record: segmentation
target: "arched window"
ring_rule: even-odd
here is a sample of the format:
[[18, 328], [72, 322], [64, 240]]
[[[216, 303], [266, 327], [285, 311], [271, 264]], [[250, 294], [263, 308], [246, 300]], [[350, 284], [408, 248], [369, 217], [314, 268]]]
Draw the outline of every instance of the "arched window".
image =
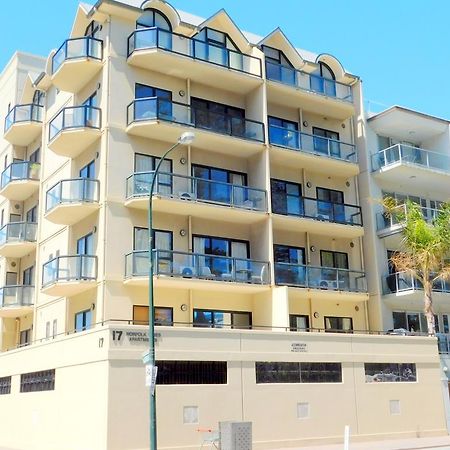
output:
[[330, 67], [326, 64], [322, 62], [319, 62], [320, 77], [321, 76], [324, 78], [332, 80], [335, 80], [335, 76], [333, 72]]
[[142, 15], [139, 18], [136, 23], [136, 28], [148, 28], [155, 27], [171, 32], [172, 28], [170, 23], [166, 16], [160, 12], [154, 9], [146, 9]]

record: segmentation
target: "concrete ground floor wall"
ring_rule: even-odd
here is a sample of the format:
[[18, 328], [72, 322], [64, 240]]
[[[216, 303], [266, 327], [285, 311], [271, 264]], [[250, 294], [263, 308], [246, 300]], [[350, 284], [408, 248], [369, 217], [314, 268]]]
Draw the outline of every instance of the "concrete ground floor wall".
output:
[[[426, 337], [396, 336], [219, 329], [204, 329], [176, 326], [156, 328], [157, 358], [161, 365], [166, 361], [226, 362], [226, 378], [222, 384], [166, 384], [157, 386], [158, 440], [160, 449], [192, 449], [201, 447], [202, 439], [199, 429], [217, 429], [219, 422], [225, 420], [252, 421], [254, 449], [267, 449], [341, 441], [345, 425], [351, 426], [353, 440], [376, 439], [390, 436], [406, 437], [446, 435], [446, 416], [442, 390], [440, 362], [435, 339]], [[0, 378], [11, 376], [11, 391], [0, 396], [0, 447], [22, 450], [148, 450], [148, 403], [149, 393], [141, 357], [148, 347], [147, 327], [108, 322], [81, 333], [64, 336], [0, 354]], [[256, 377], [256, 362], [326, 363], [340, 363], [342, 377], [336, 382], [306, 382], [260, 383]], [[416, 364], [416, 381], [369, 382], [365, 372], [365, 363]], [[55, 368], [54, 390], [21, 393], [21, 374]]]

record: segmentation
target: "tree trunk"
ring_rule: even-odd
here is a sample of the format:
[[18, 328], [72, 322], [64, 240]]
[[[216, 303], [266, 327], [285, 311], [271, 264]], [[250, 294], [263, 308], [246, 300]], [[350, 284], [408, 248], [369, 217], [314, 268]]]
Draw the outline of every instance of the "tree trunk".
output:
[[424, 283], [424, 311], [427, 321], [428, 335], [433, 336], [435, 335], [435, 319], [432, 301], [432, 283], [428, 281]]

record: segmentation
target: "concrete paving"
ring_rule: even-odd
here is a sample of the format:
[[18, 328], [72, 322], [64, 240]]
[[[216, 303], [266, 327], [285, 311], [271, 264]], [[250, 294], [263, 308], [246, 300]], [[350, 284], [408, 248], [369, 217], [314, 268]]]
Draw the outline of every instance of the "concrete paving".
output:
[[[450, 450], [450, 436], [442, 436], [444, 437], [423, 438], [401, 439], [364, 442], [353, 442], [350, 440], [349, 450]], [[277, 449], [280, 450], [344, 450], [344, 443], [339, 444], [311, 446], [287, 449]]]

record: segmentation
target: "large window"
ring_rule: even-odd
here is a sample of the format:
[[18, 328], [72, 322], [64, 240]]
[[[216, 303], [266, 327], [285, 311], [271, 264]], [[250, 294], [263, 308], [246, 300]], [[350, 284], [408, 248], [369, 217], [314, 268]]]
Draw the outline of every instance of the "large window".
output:
[[46, 391], [55, 389], [55, 369], [51, 370], [48, 370], [37, 372], [22, 374], [20, 382], [20, 392], [24, 393], [29, 392]]
[[353, 331], [353, 321], [351, 317], [340, 317], [332, 316], [334, 317], [329, 316], [324, 318], [325, 331], [329, 332], [333, 332], [352, 333]]
[[[134, 179], [134, 190], [136, 195], [148, 195], [153, 175], [149, 173], [155, 170], [160, 160], [160, 158], [154, 156], [137, 153], [136, 152], [134, 160], [134, 171], [136, 175]], [[168, 159], [164, 159], [161, 164], [155, 185], [155, 190], [162, 195], [172, 195], [172, 176], [166, 174], [172, 173], [172, 160]], [[138, 173], [144, 173], [141, 175]]]
[[345, 290], [349, 289], [350, 285], [350, 278], [348, 270], [349, 266], [348, 261], [348, 255], [347, 253], [332, 251], [321, 250], [320, 254], [321, 258], [321, 264], [322, 268], [321, 273], [321, 282], [320, 286], [334, 289]]
[[[425, 314], [421, 312], [405, 312], [393, 311], [393, 321], [394, 329], [404, 329], [411, 332], [428, 333], [427, 320]], [[448, 333], [448, 316], [443, 314], [443, 329], [445, 333]], [[440, 324], [438, 315], [434, 315], [436, 332], [440, 333]]]
[[157, 98], [157, 100], [152, 100], [136, 101], [134, 107], [134, 119], [139, 120], [159, 118], [162, 119], [166, 118], [170, 120], [172, 119], [172, 92], [167, 90], [162, 89], [142, 84], [136, 82], [135, 87], [135, 99], [140, 99]]
[[90, 328], [92, 324], [92, 311], [90, 310], [85, 310], [75, 314], [75, 332], [79, 332], [84, 331]]
[[416, 369], [416, 364], [412, 363], [364, 363], [365, 375], [365, 379], [366, 383], [381, 382], [417, 382]]
[[[173, 307], [164, 307], [154, 306], [154, 324], [159, 326], [163, 325], [168, 326], [173, 326]], [[148, 325], [148, 306], [133, 305], [133, 325]]]
[[319, 66], [316, 74], [312, 75], [310, 80], [311, 86], [310, 86], [313, 91], [322, 93], [329, 96], [336, 97], [336, 89], [335, 76], [331, 68], [326, 64], [322, 62], [319, 62]]
[[290, 121], [280, 118], [268, 116], [269, 130], [269, 140], [271, 144], [297, 149], [299, 148], [299, 144], [298, 123]]
[[286, 84], [295, 85], [296, 83], [296, 77], [295, 72], [292, 65], [288, 59], [281, 50], [276, 49], [268, 46], [263, 45], [262, 50], [265, 56], [266, 68], [266, 75], [267, 79], [272, 80], [279, 81]]
[[31, 341], [31, 329], [28, 329], [20, 331], [19, 345], [22, 347], [23, 346], [29, 345]]
[[236, 312], [213, 310], [194, 309], [193, 316], [193, 320], [194, 326], [199, 327], [229, 328], [236, 328], [251, 329], [252, 317], [250, 312]]
[[271, 182], [271, 187], [272, 209], [273, 213], [287, 215], [302, 216], [304, 212], [302, 194], [302, 188], [300, 184], [296, 183], [272, 179]]
[[319, 187], [317, 187], [316, 190], [318, 202], [317, 205], [318, 211], [318, 216], [328, 220], [332, 220], [338, 222], [346, 222], [345, 210], [344, 201], [344, 195], [342, 191], [340, 191]]
[[[95, 177], [95, 161], [93, 160], [79, 170], [79, 177], [82, 178], [94, 179]], [[87, 197], [90, 198], [92, 197]]]
[[6, 395], [11, 393], [11, 376], [6, 376], [8, 377], [4, 377], [0, 378], [0, 395]]
[[256, 380], [256, 384], [277, 383], [342, 383], [342, 370], [341, 363], [324, 363], [318, 362], [314, 363], [306, 362], [255, 362]]
[[242, 204], [245, 200], [245, 189], [234, 189], [229, 185], [242, 186], [247, 186], [247, 178], [246, 174], [223, 169], [198, 165], [192, 165], [192, 174], [194, 177], [206, 180], [205, 182], [197, 181], [197, 197], [202, 200], [210, 201], [229, 204], [233, 196], [233, 201], [238, 204]]
[[309, 331], [310, 326], [309, 323], [309, 316], [305, 315], [301, 315], [291, 314], [290, 316], [289, 314], [290, 330], [293, 331]]
[[276, 244], [274, 247], [275, 271], [275, 280], [276, 284], [285, 285], [304, 285], [306, 270], [303, 266], [305, 263], [305, 249], [301, 247], [296, 247]]
[[227, 384], [227, 361], [172, 361], [164, 360], [155, 362], [158, 368], [157, 385], [190, 384]]
[[23, 271], [22, 284], [28, 286], [30, 286], [34, 284], [34, 266], [31, 266], [29, 267]]
[[136, 29], [143, 28], [149, 28], [156, 27], [160, 29], [165, 30], [170, 32], [172, 29], [170, 22], [165, 15], [158, 11], [154, 9], [146, 9], [142, 15], [138, 19], [136, 23]]
[[314, 151], [320, 153], [331, 156], [339, 158], [341, 157], [341, 151], [339, 139], [339, 133], [329, 130], [316, 127], [313, 127], [314, 143]]

